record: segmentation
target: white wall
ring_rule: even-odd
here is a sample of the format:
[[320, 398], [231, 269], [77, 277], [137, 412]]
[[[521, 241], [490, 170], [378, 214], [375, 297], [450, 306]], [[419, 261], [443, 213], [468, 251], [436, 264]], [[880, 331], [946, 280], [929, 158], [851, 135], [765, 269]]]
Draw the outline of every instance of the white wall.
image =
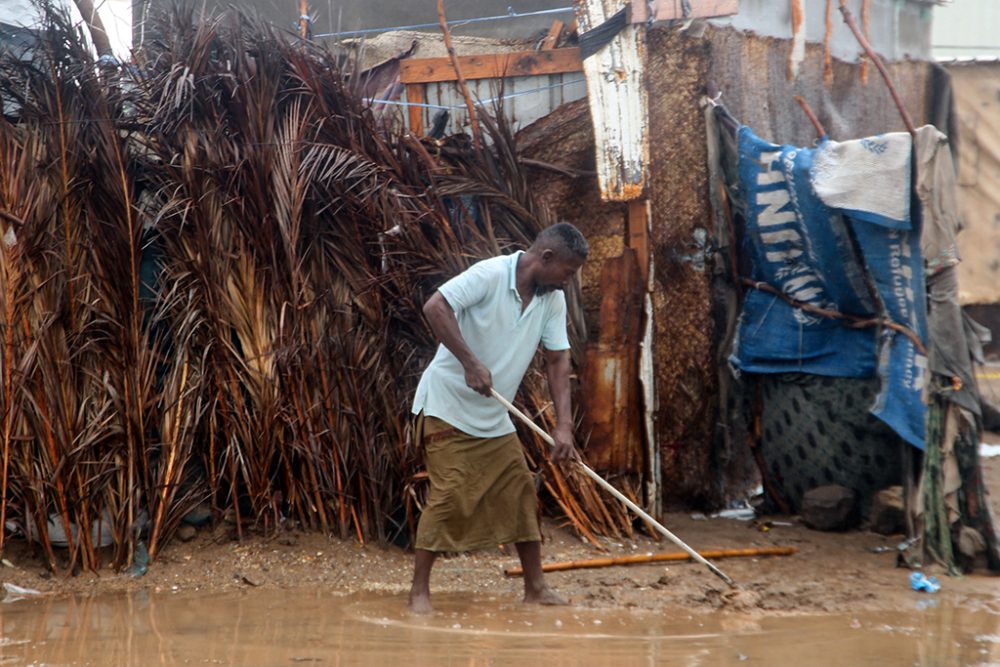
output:
[[[931, 7], [923, 3], [900, 0], [871, 0], [869, 40], [880, 55], [890, 60], [909, 58], [931, 59], [931, 25], [933, 17]], [[741, 0], [739, 14], [734, 17], [717, 21], [743, 30], [755, 32], [760, 35], [786, 39], [791, 38], [790, 2], [776, 0]], [[856, 61], [861, 50], [855, 38], [843, 20], [835, 0], [832, 17], [833, 29], [831, 51], [833, 57], [850, 62]], [[802, 6], [805, 12], [806, 41], [822, 43], [826, 30], [826, 0], [802, 0]], [[848, 0], [848, 5], [860, 25], [861, 0]], [[982, 0], [999, 5], [1000, 0]]]
[[935, 8], [935, 12], [932, 41], [935, 57], [955, 57], [1000, 56], [1000, 0], [953, 0], [947, 5]]

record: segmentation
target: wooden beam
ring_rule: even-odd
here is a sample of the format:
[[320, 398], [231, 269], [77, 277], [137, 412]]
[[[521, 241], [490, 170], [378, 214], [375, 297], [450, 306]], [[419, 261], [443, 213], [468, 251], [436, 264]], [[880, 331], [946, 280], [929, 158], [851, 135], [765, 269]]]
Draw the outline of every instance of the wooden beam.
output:
[[[526, 51], [496, 54], [458, 56], [459, 65], [466, 80], [476, 79], [542, 75], [582, 71], [579, 49], [574, 47], [541, 51]], [[400, 81], [405, 84], [457, 81], [455, 70], [448, 56], [435, 58], [405, 59], [400, 62]]]
[[564, 25], [562, 21], [556, 19], [553, 22], [546, 36], [542, 42], [539, 50], [547, 51], [555, 48]]
[[739, 0], [690, 0], [691, 10], [689, 14], [685, 16], [682, 9], [682, 3], [677, 0], [652, 0], [652, 14], [646, 1], [631, 2], [629, 6], [628, 23], [646, 23], [652, 17], [653, 22], [683, 19], [691, 19], [717, 17], [735, 14], [739, 12]]
[[[416, 136], [422, 136], [424, 133], [423, 123], [424, 107], [418, 106], [408, 106], [408, 113], [410, 133]], [[425, 104], [425, 86], [422, 84], [408, 84], [406, 87], [406, 94], [407, 102], [417, 104]]]
[[639, 198], [628, 201], [628, 214], [626, 224], [627, 246], [635, 251], [640, 277], [644, 286], [648, 283], [650, 253], [649, 240], [650, 216], [650, 209], [648, 200]]

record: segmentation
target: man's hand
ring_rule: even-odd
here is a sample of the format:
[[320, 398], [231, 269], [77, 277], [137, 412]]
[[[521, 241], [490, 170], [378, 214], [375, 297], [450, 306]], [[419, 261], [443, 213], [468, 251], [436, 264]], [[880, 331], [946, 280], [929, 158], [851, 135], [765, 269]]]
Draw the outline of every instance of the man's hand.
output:
[[486, 366], [477, 360], [464, 366], [466, 385], [478, 393], [487, 397], [491, 397], [492, 379], [490, 371]]
[[558, 425], [552, 434], [555, 443], [551, 453], [552, 462], [559, 463], [570, 461], [576, 462], [580, 461], [579, 453], [576, 449], [572, 426]]

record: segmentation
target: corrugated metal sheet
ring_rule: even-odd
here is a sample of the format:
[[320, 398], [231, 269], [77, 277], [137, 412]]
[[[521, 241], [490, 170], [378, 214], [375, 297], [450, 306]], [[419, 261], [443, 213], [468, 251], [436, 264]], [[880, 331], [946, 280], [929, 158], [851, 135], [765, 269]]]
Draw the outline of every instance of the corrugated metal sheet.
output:
[[[484, 79], [469, 81], [468, 88], [474, 102], [481, 102], [491, 107], [497, 97], [506, 97], [502, 101], [504, 114], [512, 124], [512, 129], [516, 131], [547, 115], [564, 103], [586, 97], [586, 86], [581, 72], [549, 75], [508, 78], [502, 80]], [[439, 107], [447, 107], [451, 115], [448, 131], [452, 132], [468, 128], [468, 115], [462, 95], [454, 82], [426, 84], [425, 103]], [[426, 108], [422, 111], [424, 128], [430, 127], [433, 116], [438, 112], [439, 108]]]

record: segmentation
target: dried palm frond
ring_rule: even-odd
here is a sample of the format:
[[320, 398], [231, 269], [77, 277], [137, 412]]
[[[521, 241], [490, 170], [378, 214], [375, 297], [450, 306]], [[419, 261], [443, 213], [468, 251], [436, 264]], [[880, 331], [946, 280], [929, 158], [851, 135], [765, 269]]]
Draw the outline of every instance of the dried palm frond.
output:
[[[114, 565], [126, 565], [138, 539], [145, 539], [154, 558], [193, 505], [207, 500], [218, 513], [231, 512], [241, 533], [250, 524], [269, 530], [288, 522], [363, 541], [386, 538], [394, 531], [420, 461], [409, 432], [408, 407], [420, 373], [436, 347], [422, 319], [421, 306], [436, 286], [477, 260], [526, 245], [550, 220], [531, 195], [506, 123], [482, 114], [488, 146], [476, 151], [463, 135], [423, 142], [376, 119], [352, 87], [357, 81], [330, 52], [308, 45], [293, 45], [240, 17], [233, 24], [196, 20], [178, 8], [131, 77], [107, 78], [64, 16], [51, 12], [31, 59], [0, 61], [0, 91], [12, 111], [0, 128], [0, 279], [3, 487], [0, 519], [10, 516], [41, 545], [53, 569], [61, 560], [49, 533], [66, 535], [68, 566], [98, 567], [103, 531], [111, 535]], [[625, 513], [598, 496], [590, 483], [546, 463], [544, 444], [525, 432], [527, 456], [544, 473], [546, 493], [583, 536], [629, 532]], [[520, 394], [523, 404], [545, 421], [541, 374], [533, 371]], [[576, 323], [571, 334], [579, 345], [585, 329]]]

